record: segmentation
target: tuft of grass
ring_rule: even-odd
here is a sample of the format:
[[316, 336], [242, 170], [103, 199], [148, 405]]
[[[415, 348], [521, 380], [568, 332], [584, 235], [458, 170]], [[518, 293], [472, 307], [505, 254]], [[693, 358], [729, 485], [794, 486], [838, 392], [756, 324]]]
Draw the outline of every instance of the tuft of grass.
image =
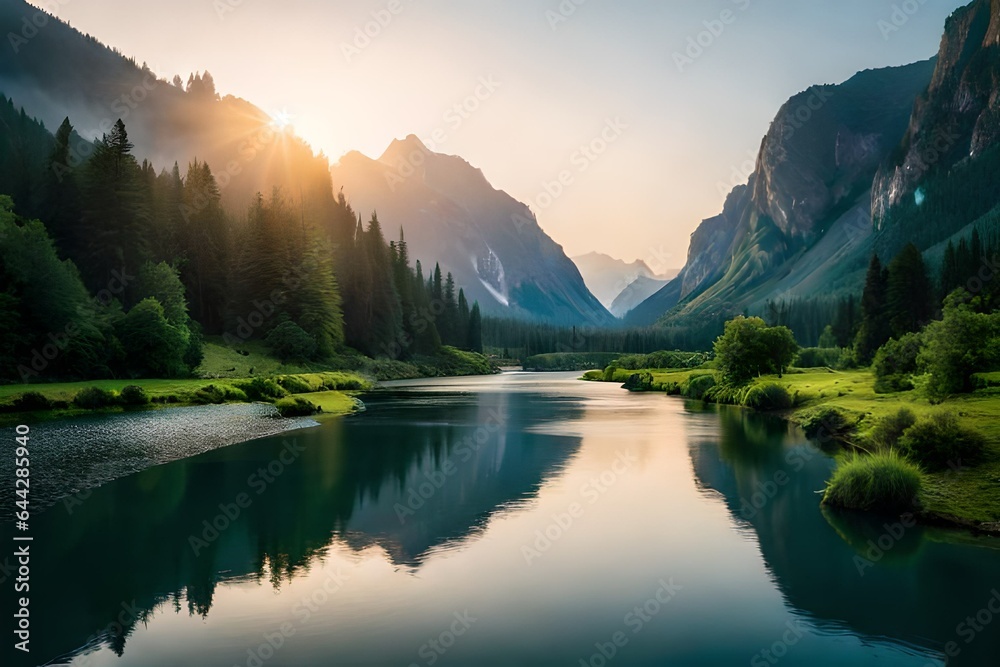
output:
[[848, 453], [839, 463], [824, 492], [823, 503], [848, 509], [892, 512], [910, 509], [915, 505], [923, 486], [924, 476], [919, 467], [893, 449], [872, 454]]

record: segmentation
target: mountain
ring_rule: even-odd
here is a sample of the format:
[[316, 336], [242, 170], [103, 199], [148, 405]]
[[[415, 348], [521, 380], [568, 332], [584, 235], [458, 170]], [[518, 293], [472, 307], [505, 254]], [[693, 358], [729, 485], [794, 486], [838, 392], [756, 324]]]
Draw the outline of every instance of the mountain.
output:
[[[333, 202], [327, 170], [329, 162], [289, 130], [277, 127], [267, 113], [243, 99], [217, 94], [211, 74], [192, 74], [186, 83], [164, 81], [149, 68], [85, 35], [58, 19], [21, 0], [4, 0], [0, 5], [0, 34], [6, 35], [0, 54], [0, 91], [52, 131], [68, 116], [80, 136], [90, 141], [101, 138], [119, 118], [125, 122], [138, 159], [150, 159], [158, 169], [169, 169], [176, 160], [183, 171], [194, 158], [208, 163], [219, 182], [225, 206], [243, 212], [257, 191], [269, 194], [276, 186], [303, 203], [308, 215], [327, 215]], [[88, 143], [74, 161], [82, 163], [90, 156]]]
[[954, 12], [947, 21], [937, 57], [907, 66], [862, 72], [839, 86], [816, 86], [792, 98], [778, 113], [762, 143], [755, 170], [747, 185], [732, 190], [721, 215], [703, 222], [693, 235], [687, 263], [678, 277], [631, 312], [625, 321], [645, 325], [658, 320], [673, 325], [722, 319], [743, 312], [762, 313], [768, 304], [803, 299], [821, 300], [861, 291], [864, 269], [873, 251], [887, 262], [908, 243], [914, 243], [936, 267], [947, 241], [965, 237], [974, 229], [994, 235], [1000, 215], [1000, 194], [995, 175], [1000, 172], [1000, 0], [978, 0]]
[[875, 177], [872, 196], [872, 215], [880, 232], [879, 247], [889, 252], [895, 251], [905, 242], [912, 240], [922, 249], [944, 239], [985, 214], [1000, 203], [1000, 190], [996, 185], [996, 174], [1000, 168], [1000, 6], [1000, 0], [979, 0], [953, 13], [946, 24], [935, 69], [928, 88], [917, 100], [906, 131], [895, 151]]
[[485, 314], [538, 319], [554, 323], [604, 325], [614, 323], [614, 318], [589, 291], [576, 266], [538, 224], [528, 207], [490, 184], [481, 171], [459, 157], [431, 152], [414, 134], [396, 141], [376, 160], [357, 152], [346, 153], [331, 170], [335, 190], [342, 190], [355, 210], [365, 217], [376, 211], [390, 238], [404, 228], [411, 258], [423, 260], [425, 276], [433, 267], [428, 264], [440, 261], [442, 271], [453, 273], [456, 283], [464, 286], [469, 301], [478, 300]]
[[664, 280], [659, 280], [641, 275], [634, 279], [614, 300], [610, 307], [612, 314], [619, 318], [623, 318], [636, 307], [665, 286], [670, 281]]
[[677, 271], [670, 271], [661, 276], [656, 275], [643, 261], [639, 260], [629, 263], [598, 252], [593, 252], [572, 258], [590, 290], [606, 307], [610, 308], [615, 299], [639, 277], [660, 280], [667, 280], [676, 276]]
[[827, 297], [858, 290], [873, 245], [870, 204], [873, 178], [905, 132], [917, 96], [927, 89], [936, 61], [930, 60], [906, 66], [863, 71], [842, 84], [815, 86], [794, 96], [781, 107], [762, 142], [755, 169], [747, 184], [733, 188], [720, 214], [704, 221], [693, 234], [687, 262], [678, 277], [634, 310], [625, 320], [632, 325], [648, 325], [659, 319], [668, 324], [715, 321], [746, 311], [761, 311], [767, 302], [819, 295]]

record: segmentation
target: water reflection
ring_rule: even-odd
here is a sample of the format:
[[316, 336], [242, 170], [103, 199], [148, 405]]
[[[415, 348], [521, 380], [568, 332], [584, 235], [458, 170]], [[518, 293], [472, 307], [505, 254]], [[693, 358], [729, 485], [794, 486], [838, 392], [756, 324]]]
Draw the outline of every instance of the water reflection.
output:
[[276, 589], [305, 571], [335, 542], [357, 551], [376, 546], [398, 567], [415, 569], [432, 551], [475, 538], [480, 526], [494, 513], [528, 499], [579, 448], [579, 437], [552, 433], [543, 426], [580, 417], [580, 403], [567, 400], [541, 407], [530, 394], [439, 394], [416, 401], [387, 392], [368, 399], [369, 413], [286, 436], [250, 442], [146, 470], [98, 489], [69, 516], [60, 505], [34, 520], [35, 543], [48, 550], [33, 561], [32, 601], [35, 651], [44, 646], [45, 656], [70, 655], [82, 646], [109, 645], [121, 656], [130, 632], [160, 605], [188, 608], [189, 613], [209, 617], [217, 584], [232, 579], [269, 580]]
[[985, 626], [981, 632], [970, 632], [966, 620], [984, 609], [1000, 585], [996, 540], [960, 538], [953, 533], [914, 525], [905, 517], [882, 517], [818, 508], [819, 497], [833, 464], [796, 430], [775, 419], [720, 406], [718, 435], [705, 434], [690, 441], [690, 454], [696, 478], [706, 492], [721, 495], [738, 529], [749, 530], [788, 605], [828, 633], [854, 632], [873, 639], [890, 638], [943, 653], [949, 647], [953, 654], [949, 665], [992, 665], [1000, 651], [1000, 629]]

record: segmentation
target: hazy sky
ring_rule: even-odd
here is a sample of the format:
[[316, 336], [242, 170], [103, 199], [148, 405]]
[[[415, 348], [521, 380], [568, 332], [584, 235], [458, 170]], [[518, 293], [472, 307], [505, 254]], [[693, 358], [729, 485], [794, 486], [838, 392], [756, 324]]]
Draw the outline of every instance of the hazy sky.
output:
[[[720, 212], [725, 189], [745, 178], [771, 118], [787, 98], [815, 83], [840, 83], [859, 70], [913, 62], [936, 54], [946, 16], [965, 3], [955, 0], [614, 0], [282, 0], [175, 0], [155, 2], [128, 0], [48, 0], [33, 3], [51, 8], [71, 25], [144, 62], [164, 78], [209, 69], [220, 93], [244, 97], [271, 114], [288, 114], [298, 133], [334, 159], [353, 148], [376, 158], [394, 138], [416, 133], [435, 151], [460, 155], [482, 170], [493, 185], [532, 205], [544, 229], [573, 256], [596, 249], [628, 260], [643, 259], [658, 271], [683, 265], [690, 234], [701, 220]], [[689, 61], [679, 64], [675, 55], [687, 51], [691, 39], [707, 45]], [[373, 38], [358, 36], [367, 27]]]

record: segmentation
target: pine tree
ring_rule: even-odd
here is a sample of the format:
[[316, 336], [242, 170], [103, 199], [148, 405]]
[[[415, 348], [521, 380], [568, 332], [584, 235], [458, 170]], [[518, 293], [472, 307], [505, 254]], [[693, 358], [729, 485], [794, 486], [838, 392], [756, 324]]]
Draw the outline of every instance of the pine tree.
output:
[[888, 275], [882, 266], [877, 255], [873, 255], [867, 272], [865, 286], [861, 304], [862, 314], [861, 324], [855, 344], [855, 350], [858, 360], [864, 364], [870, 363], [876, 352], [890, 337], [890, 331], [885, 312]]
[[956, 250], [954, 245], [950, 239], [946, 248], [942, 265], [940, 282], [941, 288], [940, 295], [942, 299], [960, 286], [962, 281], [961, 274], [961, 270], [958, 264]]
[[469, 338], [470, 320], [471, 314], [467, 300], [464, 293], [464, 289], [459, 289], [456, 322], [457, 329], [456, 336], [458, 346], [464, 349], [468, 349], [469, 343]]
[[129, 140], [124, 123], [118, 119], [111, 132], [95, 143], [95, 153], [87, 164], [84, 180], [84, 212], [82, 224], [82, 267], [89, 286], [94, 289], [102, 289], [112, 277], [112, 271], [136, 272], [149, 255], [148, 248], [149, 216], [141, 186], [139, 166], [131, 152], [133, 145]]
[[65, 257], [78, 257], [81, 247], [79, 221], [82, 214], [79, 188], [75, 171], [70, 164], [71, 141], [73, 128], [67, 116], [58, 129], [55, 136], [55, 145], [50, 156], [44, 182], [44, 200], [42, 217], [50, 234]]
[[932, 319], [934, 307], [933, 302], [933, 292], [920, 251], [911, 242], [889, 264], [885, 316], [888, 320], [893, 335], [898, 338], [905, 334], [918, 331]]
[[482, 322], [479, 304], [477, 300], [472, 307], [469, 320], [468, 334], [466, 348], [474, 352], [483, 353], [482, 330]]

